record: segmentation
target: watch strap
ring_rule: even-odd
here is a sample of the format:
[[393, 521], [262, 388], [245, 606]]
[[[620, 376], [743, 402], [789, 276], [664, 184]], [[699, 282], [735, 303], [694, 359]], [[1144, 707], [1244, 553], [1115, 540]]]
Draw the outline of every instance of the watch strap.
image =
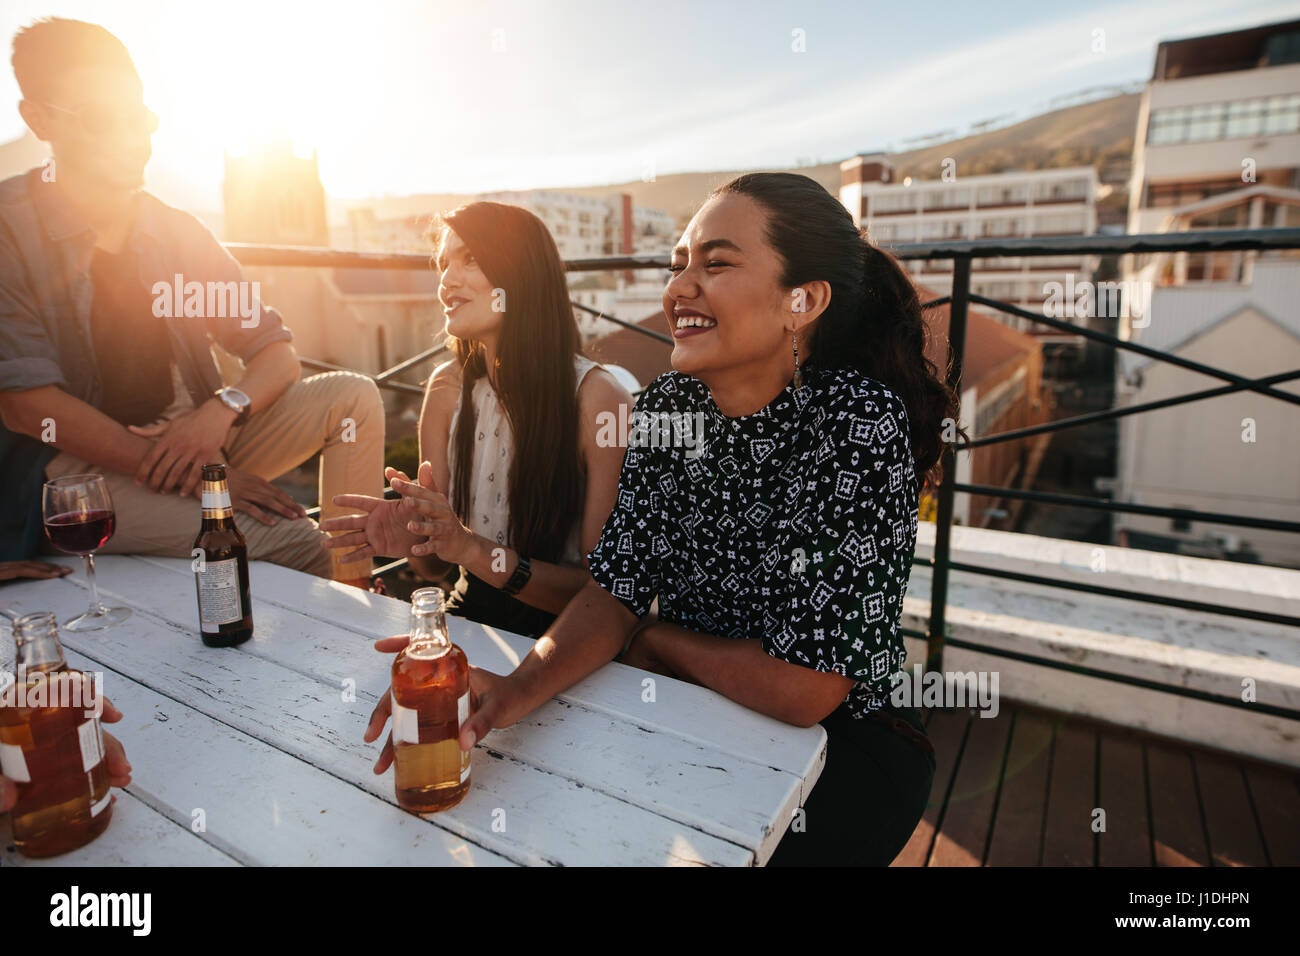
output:
[[500, 590], [509, 595], [516, 595], [525, 586], [531, 575], [531, 566], [529, 558], [521, 555], [518, 563], [513, 573]]

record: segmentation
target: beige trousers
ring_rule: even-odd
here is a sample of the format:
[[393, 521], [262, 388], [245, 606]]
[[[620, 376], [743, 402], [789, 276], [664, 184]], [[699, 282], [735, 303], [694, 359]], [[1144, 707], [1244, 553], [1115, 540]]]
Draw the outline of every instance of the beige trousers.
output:
[[[333, 495], [348, 493], [383, 495], [384, 411], [377, 386], [369, 378], [352, 372], [327, 372], [293, 383], [270, 408], [254, 413], [245, 425], [232, 429], [225, 446], [232, 466], [271, 481], [320, 452], [319, 493], [323, 518], [350, 513], [332, 504]], [[45, 466], [47, 479], [80, 472], [105, 475], [116, 513], [115, 534], [98, 553], [131, 553], [189, 557], [201, 524], [198, 498], [158, 493], [135, 483], [134, 476], [108, 471], [61, 452]], [[350, 579], [369, 576], [371, 560], [342, 564], [322, 544], [325, 535], [310, 518], [290, 519], [274, 514], [275, 525], [268, 526], [236, 511], [236, 524], [246, 540], [250, 560], [265, 560], [325, 577]], [[185, 388], [177, 389], [178, 401], [162, 416], [169, 419], [193, 407]]]

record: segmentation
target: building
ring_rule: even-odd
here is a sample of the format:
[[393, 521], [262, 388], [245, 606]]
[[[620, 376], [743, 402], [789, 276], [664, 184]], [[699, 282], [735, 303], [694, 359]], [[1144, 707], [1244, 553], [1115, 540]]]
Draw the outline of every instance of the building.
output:
[[[1115, 500], [1148, 505], [1300, 521], [1300, 408], [1266, 396], [1245, 391], [1120, 418]], [[1185, 253], [1154, 255], [1137, 280], [1152, 289], [1148, 314], [1129, 328], [1130, 340], [1253, 379], [1300, 368], [1300, 251], [1288, 254], [1220, 253], [1198, 274], [1191, 272]], [[1300, 537], [1293, 533], [1125, 514], [1116, 516], [1117, 543], [1134, 547], [1300, 568]], [[1286, 225], [1300, 225], [1300, 191], [1256, 185], [1188, 205], [1163, 221], [1164, 231], [1182, 231], [1232, 219], [1257, 220], [1280, 209]], [[1136, 405], [1209, 388], [1217, 382], [1197, 373], [1126, 351], [1120, 355], [1116, 400], [1118, 405]], [[1291, 381], [1274, 387], [1300, 395], [1300, 384]]]
[[[300, 356], [374, 375], [431, 346], [441, 335], [444, 321], [437, 295], [437, 275], [431, 270], [341, 269], [288, 266], [244, 266], [246, 279], [258, 282], [262, 299], [277, 309], [292, 332]], [[315, 155], [310, 160], [295, 156], [285, 142], [239, 157], [227, 157], [224, 188], [226, 240], [274, 245], [329, 245], [324, 196]], [[418, 407], [419, 397], [383, 390], [384, 402], [391, 413], [413, 404]], [[360, 214], [350, 221], [355, 228], [384, 231], [372, 215]], [[404, 382], [420, 382], [433, 366], [428, 362], [402, 376]], [[233, 359], [216, 350], [228, 381], [238, 377]], [[410, 226], [405, 233], [394, 229], [393, 236], [409, 237], [416, 227]]]
[[[1149, 233], [1300, 226], [1300, 19], [1238, 31], [1160, 43], [1138, 115], [1129, 210], [1129, 232]], [[1115, 499], [1142, 504], [1300, 521], [1300, 416], [1294, 406], [1249, 391], [1120, 418]], [[1252, 378], [1300, 367], [1300, 250], [1273, 252], [1162, 253], [1124, 256], [1125, 284], [1150, 301], [1144, 313], [1123, 316], [1120, 333], [1126, 339]], [[1300, 568], [1300, 542], [1294, 534], [1210, 523], [1121, 514], [1116, 521], [1117, 542], [1135, 547]], [[1212, 387], [1213, 380], [1181, 368], [1124, 351], [1117, 359], [1117, 405], [1141, 404]], [[1280, 383], [1277, 389], [1300, 394], [1297, 383]]]
[[603, 197], [547, 190], [530, 190], [479, 194], [475, 199], [508, 203], [526, 208], [543, 220], [554, 238], [563, 259], [575, 259], [614, 255], [656, 254], [668, 252], [677, 237], [676, 223], [662, 210], [633, 205], [630, 194], [616, 193]]
[[[871, 240], [885, 248], [916, 242], [1093, 235], [1097, 230], [1098, 175], [1093, 167], [1011, 171], [993, 175], [962, 177], [956, 169], [951, 179], [896, 182], [892, 165], [884, 152], [860, 154], [841, 163], [841, 201], [867, 231]], [[972, 260], [971, 292], [1034, 311], [1041, 311], [1052, 283], [1076, 282], [1093, 277], [1099, 261], [1097, 256], [1073, 255], [1046, 257], [985, 257]], [[915, 278], [942, 295], [951, 294], [953, 272], [951, 259], [904, 263]], [[1046, 344], [1081, 345], [1080, 339], [1015, 316], [999, 315], [998, 319], [1013, 328], [1030, 333]]]
[[435, 218], [431, 215], [407, 215], [395, 218], [380, 219], [372, 207], [361, 207], [348, 209], [346, 226], [330, 230], [333, 247], [356, 250], [433, 255], [437, 243], [428, 234]]
[[1174, 209], [1255, 183], [1287, 188], [1300, 186], [1300, 19], [1238, 31], [1159, 43], [1153, 73], [1141, 99], [1133, 155], [1128, 232], [1138, 234], [1162, 231], [1162, 220]]
[[[1286, 205], [1273, 205], [1268, 216], [1260, 204], [1220, 206], [1221, 216], [1191, 222], [1187, 214], [1201, 208], [1197, 204], [1256, 185], [1285, 190], [1300, 189], [1300, 19], [1242, 30], [1159, 43], [1152, 76], [1142, 95], [1134, 142], [1128, 230], [1132, 235], [1170, 231], [1174, 219], [1188, 228], [1233, 228], [1285, 226]], [[1125, 255], [1122, 266], [1126, 281], [1135, 281], [1142, 275], [1157, 282], [1178, 282], [1208, 277], [1215, 281], [1228, 279], [1228, 270], [1241, 268], [1241, 255], [1190, 254], [1164, 260], [1159, 274], [1150, 271], [1153, 255]], [[1121, 335], [1127, 334], [1127, 323], [1121, 324]]]
[[287, 245], [328, 246], [330, 241], [324, 190], [320, 180], [317, 154], [314, 149], [309, 159], [296, 155], [289, 139], [277, 139], [252, 148], [247, 156], [225, 154], [224, 203], [224, 233], [226, 241], [275, 243]]

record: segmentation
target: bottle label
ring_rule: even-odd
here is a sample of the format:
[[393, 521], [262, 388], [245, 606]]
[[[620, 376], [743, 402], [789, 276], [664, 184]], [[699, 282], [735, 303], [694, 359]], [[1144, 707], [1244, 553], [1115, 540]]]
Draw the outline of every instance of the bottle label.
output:
[[[468, 688], [458, 701], [458, 728], [462, 730], [469, 717], [470, 695]], [[461, 765], [460, 782], [464, 782], [470, 775], [471, 751], [462, 751], [461, 756]]]
[[228, 487], [210, 491], [206, 484], [201, 496], [202, 518], [214, 518], [232, 516], [232, 507]]
[[392, 704], [392, 733], [394, 744], [402, 743], [419, 744], [419, 727], [417, 710], [400, 705], [394, 697]]
[[0, 743], [0, 774], [17, 783], [31, 783], [31, 778], [23, 753], [22, 748], [16, 745]]
[[245, 610], [241, 608], [237, 558], [223, 560], [207, 562], [196, 572], [198, 579], [201, 631], [205, 633], [217, 633], [220, 625], [241, 621]]
[[78, 736], [84, 771], [88, 772], [100, 763], [104, 756], [104, 749], [99, 720], [87, 720], [78, 727]]

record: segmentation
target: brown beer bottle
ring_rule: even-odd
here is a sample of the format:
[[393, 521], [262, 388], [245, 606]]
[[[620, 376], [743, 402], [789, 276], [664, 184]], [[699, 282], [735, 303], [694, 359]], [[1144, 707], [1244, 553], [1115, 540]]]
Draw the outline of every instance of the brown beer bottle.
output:
[[463, 799], [470, 787], [470, 753], [461, 751], [459, 744], [460, 731], [469, 716], [469, 670], [465, 652], [450, 642], [446, 626], [442, 589], [432, 587], [416, 590], [412, 596], [410, 644], [399, 653], [392, 667], [392, 729], [396, 798], [399, 806], [415, 813], [437, 812], [453, 807]]
[[211, 647], [226, 647], [238, 645], [250, 639], [253, 633], [246, 541], [235, 526], [224, 464], [209, 464], [202, 467], [202, 523], [193, 550], [201, 636], [204, 644]]
[[15, 621], [16, 675], [0, 674], [0, 773], [17, 784], [18, 796], [12, 812], [12, 831], [15, 848], [27, 857], [46, 857], [68, 852], [90, 843], [106, 829], [113, 815], [102, 731], [96, 714], [100, 712], [98, 687], [91, 676], [68, 668], [58, 637], [54, 613], [38, 611]]

